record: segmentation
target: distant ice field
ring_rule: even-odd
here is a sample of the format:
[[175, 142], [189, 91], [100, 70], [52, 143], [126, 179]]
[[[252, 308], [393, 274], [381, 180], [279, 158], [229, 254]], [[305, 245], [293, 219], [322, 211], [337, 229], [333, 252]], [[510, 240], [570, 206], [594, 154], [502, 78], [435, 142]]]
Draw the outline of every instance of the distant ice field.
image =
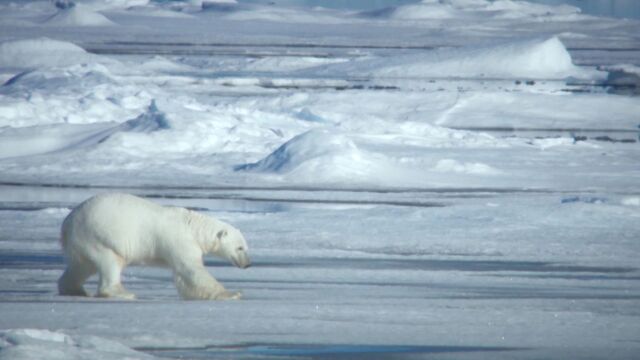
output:
[[[636, 18], [640, 17], [640, 6], [635, 0], [534, 0], [530, 2], [551, 5], [568, 4], [580, 8], [582, 12], [591, 15], [625, 18]], [[342, 9], [350, 9], [369, 10], [410, 4], [419, 2], [419, 0], [353, 0], [349, 1], [333, 0], [281, 0], [277, 3], [295, 6], [324, 7]], [[240, 0], [240, 2], [265, 4], [271, 3], [268, 0]]]

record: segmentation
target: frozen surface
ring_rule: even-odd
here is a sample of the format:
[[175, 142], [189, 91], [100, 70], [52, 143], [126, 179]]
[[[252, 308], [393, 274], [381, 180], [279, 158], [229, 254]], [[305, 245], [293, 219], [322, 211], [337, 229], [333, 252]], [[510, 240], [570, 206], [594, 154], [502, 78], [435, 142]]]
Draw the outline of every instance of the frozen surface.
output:
[[[71, 204], [95, 191], [6, 188], [8, 200], [1, 220], [2, 251], [3, 328], [44, 328], [72, 338], [87, 334], [162, 356], [251, 358], [267, 356], [271, 350], [299, 358], [306, 353], [322, 358], [348, 351], [382, 353], [386, 351], [409, 358], [435, 353], [456, 358], [580, 358], [601, 357], [627, 359], [637, 352], [639, 286], [637, 264], [638, 197], [595, 194], [498, 193], [492, 192], [417, 192], [386, 195], [357, 192], [254, 191], [212, 190], [130, 190], [142, 194], [174, 197], [164, 203], [194, 207], [235, 223], [250, 238], [254, 267], [243, 271], [213, 259], [206, 259], [211, 271], [229, 288], [244, 291], [242, 302], [187, 302], [179, 300], [167, 269], [131, 268], [125, 272], [124, 284], [140, 298], [134, 302], [57, 297], [54, 283], [64, 267], [57, 242], [58, 226]], [[74, 340], [66, 345], [65, 352], [87, 351]], [[25, 343], [8, 346], [6, 354], [25, 350]], [[88, 290], [95, 291], [95, 281], [89, 281]], [[104, 347], [92, 349], [100, 356]], [[26, 231], [13, 233], [20, 226]]]
[[[520, 1], [438, 0], [364, 12], [223, 1], [153, 2], [139, 0], [60, 2], [0, 2], [0, 221], [0, 359], [76, 358], [107, 359], [164, 357], [203, 358], [412, 358], [631, 359], [640, 352], [640, 242], [640, 170], [638, 76], [640, 64], [640, 22], [587, 16], [570, 6], [549, 6]], [[238, 302], [188, 302], [179, 300], [168, 269], [127, 268], [123, 283], [140, 298], [133, 302], [57, 296], [55, 283], [65, 267], [58, 242], [59, 226], [72, 207], [93, 194], [107, 191], [129, 191], [165, 204], [190, 207], [233, 223], [246, 234], [255, 264], [243, 271], [209, 257], [205, 263], [227, 288], [245, 293]], [[95, 292], [96, 279], [90, 279], [88, 289]]]

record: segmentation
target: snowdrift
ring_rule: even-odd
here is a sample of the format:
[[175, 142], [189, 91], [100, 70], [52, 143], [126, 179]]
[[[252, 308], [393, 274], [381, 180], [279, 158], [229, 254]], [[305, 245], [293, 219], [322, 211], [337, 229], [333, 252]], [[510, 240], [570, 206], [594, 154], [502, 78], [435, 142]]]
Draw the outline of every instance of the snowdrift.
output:
[[61, 26], [112, 26], [116, 24], [110, 20], [105, 16], [99, 13], [86, 8], [82, 5], [74, 5], [60, 9], [57, 13], [53, 15], [44, 22], [46, 25]]
[[[422, 159], [404, 156], [396, 157], [383, 149], [391, 150], [396, 142], [404, 142], [410, 146], [439, 148], [471, 141], [463, 132], [442, 128], [442, 133], [424, 134], [424, 137], [380, 134], [359, 136], [351, 134], [345, 134], [334, 131], [315, 129], [300, 134], [287, 141], [267, 156], [256, 162], [235, 167], [235, 171], [248, 171], [278, 176], [296, 183], [341, 183], [345, 182], [412, 185], [427, 178], [439, 179], [448, 174], [459, 174], [485, 176], [493, 176], [501, 172], [486, 164], [475, 162], [463, 162], [452, 159]], [[484, 146], [498, 146], [495, 140], [489, 145], [485, 139]], [[476, 141], [476, 146], [481, 146], [480, 141]], [[372, 146], [375, 151], [371, 151], [368, 146]]]
[[351, 160], [360, 160], [362, 156], [354, 143], [344, 135], [338, 134], [333, 134], [325, 130], [312, 130], [294, 137], [286, 142], [265, 158], [255, 163], [239, 166], [236, 170], [253, 170], [263, 172], [285, 173], [289, 172], [306, 164], [311, 164], [315, 167], [327, 167]]
[[325, 74], [338, 73], [344, 76], [393, 77], [402, 78], [418, 77], [429, 78], [515, 78], [538, 79], [592, 78], [600, 76], [600, 72], [579, 68], [573, 64], [571, 56], [561, 41], [556, 36], [548, 39], [538, 39], [515, 42], [486, 47], [455, 49], [445, 49], [425, 54], [413, 54], [394, 57], [374, 58], [355, 60], [344, 64], [328, 65], [320, 71]]
[[63, 151], [72, 151], [80, 149], [90, 149], [109, 141], [113, 137], [121, 133], [137, 133], [148, 134], [156, 131], [170, 129], [170, 124], [164, 113], [159, 110], [153, 101], [146, 112], [135, 118], [116, 125], [112, 123], [105, 123], [78, 125], [66, 124], [17, 128], [5, 128], [0, 131], [0, 158], [25, 156]]
[[94, 144], [105, 137], [100, 135], [114, 127], [113, 123], [101, 124], [77, 125], [70, 124], [62, 125], [46, 125], [15, 128], [7, 127], [0, 130], [0, 158], [7, 158], [43, 154], [76, 147], [80, 144], [88, 144], [90, 139], [95, 139], [91, 142]]
[[55, 40], [43, 37], [41, 38], [11, 41], [0, 43], [0, 67], [17, 68], [30, 68], [45, 67], [68, 66], [97, 59], [98, 57], [88, 53], [80, 47], [70, 42]]
[[386, 161], [382, 156], [369, 153], [358, 148], [352, 140], [345, 135], [325, 130], [311, 130], [292, 138], [261, 160], [255, 163], [247, 164], [235, 167], [237, 171], [251, 171], [283, 175], [287, 175], [298, 181], [310, 181], [322, 179], [324, 181], [340, 181], [346, 179], [364, 179], [384, 172]]
[[57, 89], [60, 92], [72, 89], [88, 89], [93, 87], [95, 92], [99, 87], [114, 86], [117, 82], [108, 68], [101, 64], [97, 63], [90, 63], [88, 64], [80, 64], [62, 67], [44, 67], [34, 70], [30, 69], [21, 72], [11, 78], [4, 83], [3, 93], [8, 94], [16, 94], [22, 92], [40, 90], [55, 93]]
[[147, 111], [136, 118], [125, 122], [117, 127], [117, 131], [148, 133], [160, 130], [166, 130], [171, 128], [170, 123], [165, 114], [158, 109], [155, 101], [152, 101], [147, 110]]
[[135, 117], [147, 107], [151, 99], [151, 95], [134, 86], [118, 81], [104, 60], [104, 64], [92, 62], [63, 67], [46, 67], [25, 70], [6, 81], [0, 89], [0, 126], [18, 127], [57, 124], [80, 124], [118, 122]]

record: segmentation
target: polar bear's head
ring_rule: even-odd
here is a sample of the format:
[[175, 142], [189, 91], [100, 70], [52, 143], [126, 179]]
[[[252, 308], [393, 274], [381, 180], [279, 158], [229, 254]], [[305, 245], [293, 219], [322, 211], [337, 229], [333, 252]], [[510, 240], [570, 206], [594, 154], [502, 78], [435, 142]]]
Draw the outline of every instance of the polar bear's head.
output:
[[218, 232], [216, 236], [219, 242], [218, 255], [231, 261], [234, 265], [243, 269], [249, 267], [251, 263], [247, 253], [248, 249], [247, 243], [240, 231], [231, 226], [228, 226]]

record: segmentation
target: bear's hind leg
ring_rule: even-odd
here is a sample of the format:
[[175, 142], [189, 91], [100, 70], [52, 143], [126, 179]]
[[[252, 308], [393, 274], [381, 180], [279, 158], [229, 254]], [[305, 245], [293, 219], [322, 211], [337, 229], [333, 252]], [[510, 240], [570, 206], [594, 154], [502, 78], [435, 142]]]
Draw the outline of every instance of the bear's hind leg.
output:
[[60, 295], [71, 296], [90, 296], [83, 287], [84, 282], [91, 276], [96, 273], [96, 268], [91, 264], [87, 262], [76, 262], [70, 261], [62, 276], [58, 279], [58, 289]]
[[135, 299], [135, 295], [125, 290], [121, 283], [121, 272], [125, 265], [124, 261], [121, 257], [109, 250], [102, 253], [96, 264], [99, 275], [100, 276], [97, 297], [113, 297], [125, 299]]

